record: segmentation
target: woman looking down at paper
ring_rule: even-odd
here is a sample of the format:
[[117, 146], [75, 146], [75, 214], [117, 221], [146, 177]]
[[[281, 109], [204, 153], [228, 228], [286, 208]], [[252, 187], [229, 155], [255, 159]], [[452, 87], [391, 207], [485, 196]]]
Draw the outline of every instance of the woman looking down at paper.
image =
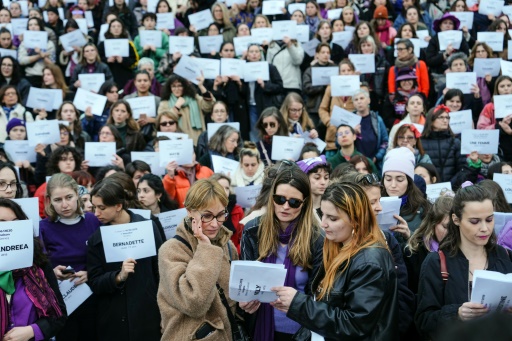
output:
[[[177, 229], [176, 237], [169, 240], [161, 247], [159, 260], [160, 282], [158, 294], [158, 303], [162, 319], [163, 340], [179, 340], [208, 338], [214, 340], [232, 340], [232, 330], [227, 311], [220, 298], [216, 285], [219, 285], [227, 294], [230, 270], [230, 261], [239, 259], [236, 249], [230, 240], [231, 232], [222, 224], [229, 218], [226, 209], [228, 199], [225, 191], [216, 180], [204, 179], [196, 182], [188, 191], [185, 201], [187, 216]], [[226, 297], [232, 313], [235, 314], [236, 302]]]
[[[289, 162], [282, 161], [276, 172], [270, 193], [266, 211], [263, 215], [248, 222], [244, 228], [241, 247], [241, 258], [245, 260], [258, 260], [266, 263], [283, 264], [288, 271], [284, 285], [295, 291], [311, 293], [311, 284], [321, 264], [322, 254], [322, 246], [324, 237], [313, 215], [312, 193], [308, 177], [298, 166]], [[278, 310], [267, 303], [256, 301], [240, 303], [240, 307], [253, 316], [255, 323], [254, 330], [248, 330], [255, 340], [287, 340], [300, 329], [300, 324], [287, 317], [285, 313]], [[247, 323], [252, 327], [254, 323]]]
[[257, 148], [261, 155], [266, 166], [270, 166], [273, 164], [272, 159], [272, 148], [273, 136], [289, 136], [288, 126], [279, 110], [275, 107], [271, 107], [264, 110], [261, 114], [256, 124], [259, 134], [260, 140], [257, 144]]
[[[158, 271], [157, 256], [148, 257], [140, 259], [127, 258], [122, 262], [115, 262], [107, 263], [104, 249], [102, 231], [98, 229], [88, 240], [87, 265], [89, 285], [98, 298], [97, 323], [99, 334], [96, 339], [100, 341], [115, 340], [142, 340], [155, 341], [161, 339], [160, 324], [160, 316], [156, 302], [156, 297], [158, 286]], [[118, 180], [109, 177], [95, 184], [91, 194], [94, 213], [103, 225], [109, 226], [115, 230], [115, 225], [141, 222], [146, 220], [139, 215], [133, 213], [127, 209], [128, 201], [124, 188]], [[152, 223], [153, 235], [157, 254], [162, 242], [161, 235], [153, 221]]]
[[[31, 267], [0, 272], [0, 339], [21, 341], [36, 340], [48, 340], [57, 335], [66, 323], [66, 308], [50, 263], [45, 254], [39, 240], [35, 237], [33, 263]], [[0, 221], [8, 221], [27, 220], [28, 218], [18, 204], [4, 198], [0, 200]]]
[[256, 185], [260, 184], [263, 182], [265, 167], [255, 143], [246, 140], [243, 147], [240, 151], [239, 156], [240, 163], [235, 173], [231, 176], [232, 178], [231, 184], [232, 188]]
[[[344, 183], [336, 183], [329, 186], [322, 197], [321, 208], [323, 213], [322, 226], [326, 233], [323, 248], [323, 263], [318, 274], [310, 285], [311, 294], [305, 294], [287, 286], [272, 288], [279, 297], [271, 305], [302, 326], [294, 338], [298, 340], [305, 340], [316, 337], [328, 340], [337, 340], [344, 338], [395, 340], [399, 338], [398, 321], [398, 303], [395, 265], [383, 235], [379, 228], [368, 198], [363, 189], [356, 184]], [[372, 300], [367, 299], [370, 294]]]
[[203, 166], [205, 166], [213, 170], [213, 164], [212, 156], [220, 156], [231, 160], [238, 161], [239, 159], [239, 146], [242, 142], [240, 138], [240, 132], [231, 126], [223, 124], [211, 138], [208, 145], [208, 152], [199, 159], [199, 163]]
[[[483, 304], [469, 302], [471, 294], [471, 287], [475, 270], [487, 270], [499, 272], [506, 274], [512, 272], [512, 261], [508, 252], [502, 247], [496, 244], [496, 236], [494, 232], [494, 213], [492, 195], [486, 190], [467, 181], [454, 197], [447, 234], [441, 243], [439, 253], [433, 252], [428, 255], [423, 263], [420, 274], [418, 294], [418, 304], [415, 321], [420, 332], [433, 340], [448, 326], [459, 321], [465, 321], [480, 317], [488, 313], [489, 307]], [[446, 280], [441, 271], [449, 273]], [[441, 254], [446, 258], [442, 261]], [[490, 291], [494, 288], [486, 288]]]
[[303, 134], [307, 134], [306, 136], [312, 139], [318, 138], [318, 133], [313, 122], [306, 111], [305, 104], [301, 96], [294, 92], [290, 92], [286, 97], [280, 109], [280, 111], [288, 125], [290, 136], [302, 137]]

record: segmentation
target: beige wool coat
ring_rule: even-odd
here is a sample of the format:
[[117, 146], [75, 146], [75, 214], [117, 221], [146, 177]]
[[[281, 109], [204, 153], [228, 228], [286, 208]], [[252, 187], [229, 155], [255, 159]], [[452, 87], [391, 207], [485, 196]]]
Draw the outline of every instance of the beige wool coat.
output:
[[189, 242], [192, 248], [193, 252], [182, 242], [173, 238], [164, 243], [159, 250], [159, 265], [160, 281], [157, 298], [162, 320], [162, 340], [194, 340], [196, 331], [206, 322], [213, 326], [217, 330], [201, 340], [207, 341], [214, 340], [232, 340], [232, 334], [229, 319], [216, 287], [216, 281], [222, 288], [234, 315], [237, 303], [229, 298], [230, 255], [228, 249], [230, 247], [232, 260], [238, 260], [237, 250], [230, 239], [232, 233], [225, 227], [220, 227], [219, 246], [199, 244], [196, 238], [188, 231], [184, 225], [180, 224], [177, 229], [177, 234]]

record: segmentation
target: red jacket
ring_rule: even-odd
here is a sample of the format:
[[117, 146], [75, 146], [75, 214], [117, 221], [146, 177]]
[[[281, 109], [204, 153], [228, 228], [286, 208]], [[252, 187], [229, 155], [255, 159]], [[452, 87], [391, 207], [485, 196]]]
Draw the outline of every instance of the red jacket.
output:
[[[418, 91], [424, 94], [428, 99], [429, 93], [429, 76], [427, 67], [424, 61], [419, 60], [416, 64], [415, 69], [416, 67], [416, 72], [418, 87]], [[391, 94], [396, 93], [397, 89], [395, 70], [395, 67], [390, 67], [389, 71], [388, 80], [388, 92]]]
[[231, 241], [233, 242], [237, 249], [239, 256], [240, 254], [240, 241], [242, 236], [244, 225], [239, 222], [244, 218], [244, 213], [243, 209], [240, 205], [236, 204], [235, 205], [230, 213], [230, 217], [233, 225], [236, 231], [231, 237]]
[[[169, 195], [171, 199], [176, 200], [178, 203], [180, 208], [184, 208], [184, 201], [187, 193], [191, 185], [189, 181], [187, 176], [183, 170], [177, 169], [176, 174], [172, 180], [167, 173], [163, 179], [163, 184], [166, 191]], [[209, 178], [214, 172], [209, 168], [198, 164], [194, 167], [196, 167], [196, 174], [195, 176], [196, 180]]]

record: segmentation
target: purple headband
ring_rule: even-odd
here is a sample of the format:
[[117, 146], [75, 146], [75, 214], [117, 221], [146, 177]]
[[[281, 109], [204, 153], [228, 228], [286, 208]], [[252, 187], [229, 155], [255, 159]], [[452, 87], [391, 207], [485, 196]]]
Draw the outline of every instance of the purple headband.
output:
[[321, 156], [313, 158], [305, 159], [297, 162], [297, 164], [302, 171], [307, 174], [314, 168], [320, 165], [324, 166], [328, 164], [324, 155], [321, 155]]

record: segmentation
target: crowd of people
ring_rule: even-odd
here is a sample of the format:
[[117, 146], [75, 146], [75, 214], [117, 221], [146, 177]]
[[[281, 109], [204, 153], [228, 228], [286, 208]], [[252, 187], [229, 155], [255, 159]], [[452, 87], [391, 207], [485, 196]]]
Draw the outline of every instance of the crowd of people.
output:
[[[30, 0], [4, 2], [0, 9], [0, 228], [9, 222], [36, 218], [32, 267], [0, 270], [0, 341], [79, 340], [436, 340], [477, 337], [479, 333], [466, 333], [475, 325], [494, 322], [490, 307], [470, 300], [475, 269], [512, 273], [512, 221], [495, 230], [494, 212], [512, 213], [507, 176], [512, 173], [512, 115], [503, 104], [512, 93], [512, 69], [508, 66], [511, 22], [508, 4], [489, 5], [487, 1], [356, 0], [308, 1], [120, 0]], [[283, 286], [270, 288], [276, 294], [273, 303], [235, 301], [229, 294], [231, 263], [238, 260], [283, 264], [287, 271]], [[102, 229], [146, 222], [155, 246], [153, 256], [112, 261], [107, 254]], [[88, 286], [92, 293], [71, 311], [60, 284], [71, 280], [74, 287]], [[186, 161], [161, 158], [169, 140], [193, 144]], [[60, 140], [48, 144], [35, 141], [34, 126], [39, 123], [54, 123]], [[90, 152], [91, 142], [116, 145], [108, 165], [100, 166]], [[383, 223], [381, 197], [401, 200], [392, 224]], [[465, 132], [497, 132], [487, 149], [470, 143]], [[169, 226], [163, 217], [171, 211], [180, 217], [177, 226]], [[512, 336], [504, 324], [493, 338], [507, 340]], [[22, 198], [37, 198], [38, 206], [21, 205]], [[277, 157], [293, 147], [294, 157]]]

